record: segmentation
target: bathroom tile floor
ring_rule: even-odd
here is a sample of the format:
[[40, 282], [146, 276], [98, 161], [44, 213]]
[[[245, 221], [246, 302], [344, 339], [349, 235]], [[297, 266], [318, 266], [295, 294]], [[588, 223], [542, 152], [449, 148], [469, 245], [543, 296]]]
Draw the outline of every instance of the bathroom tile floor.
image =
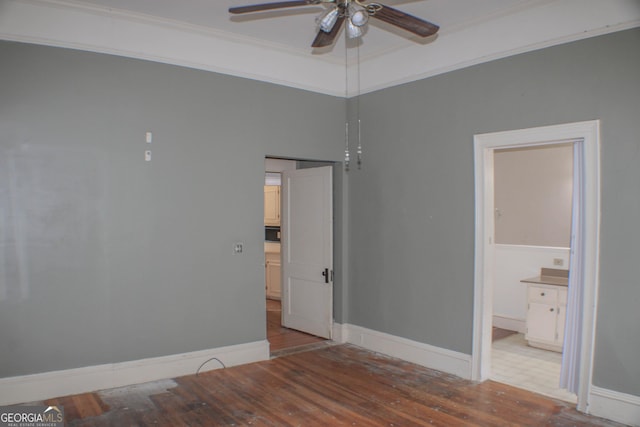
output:
[[568, 402], [576, 403], [576, 395], [558, 387], [562, 354], [556, 352], [548, 351], [528, 346], [522, 334], [518, 333], [493, 342], [492, 347], [492, 354], [491, 379], [498, 382], [504, 383]]

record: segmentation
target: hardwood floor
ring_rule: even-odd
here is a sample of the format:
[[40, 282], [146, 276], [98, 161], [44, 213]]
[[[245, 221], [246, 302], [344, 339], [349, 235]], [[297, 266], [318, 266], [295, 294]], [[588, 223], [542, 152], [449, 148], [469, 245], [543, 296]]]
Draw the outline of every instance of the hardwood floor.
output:
[[267, 299], [267, 338], [270, 344], [270, 349], [271, 353], [278, 352], [282, 350], [311, 344], [324, 342], [325, 339], [286, 328], [281, 326], [281, 305], [280, 301]]
[[47, 405], [63, 405], [68, 427], [109, 426], [313, 426], [580, 426], [621, 426], [615, 423], [579, 413], [568, 404], [505, 385], [489, 381], [479, 384], [378, 354], [350, 345], [337, 345], [265, 361], [137, 386], [48, 400]]

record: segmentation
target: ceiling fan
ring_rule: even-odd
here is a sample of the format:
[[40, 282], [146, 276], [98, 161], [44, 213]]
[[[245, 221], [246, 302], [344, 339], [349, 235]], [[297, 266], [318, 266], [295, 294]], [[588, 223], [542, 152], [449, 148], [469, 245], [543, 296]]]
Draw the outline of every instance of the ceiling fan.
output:
[[437, 25], [385, 5], [364, 0], [292, 0], [286, 1], [266, 3], [234, 7], [229, 8], [229, 13], [240, 14], [265, 11], [269, 10], [312, 5], [327, 4], [332, 5], [318, 18], [319, 30], [311, 46], [315, 48], [319, 48], [332, 45], [346, 20], [347, 36], [351, 38], [357, 38], [363, 34], [363, 29], [371, 17], [405, 30], [424, 38], [436, 34], [439, 29]]

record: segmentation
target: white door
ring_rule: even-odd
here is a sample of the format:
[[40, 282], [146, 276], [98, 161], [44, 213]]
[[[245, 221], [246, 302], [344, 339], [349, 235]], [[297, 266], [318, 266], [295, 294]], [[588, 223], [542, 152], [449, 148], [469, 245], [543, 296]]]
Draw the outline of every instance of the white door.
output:
[[332, 198], [332, 166], [283, 171], [281, 225], [282, 270], [283, 283], [282, 292], [282, 322], [283, 326], [326, 338], [331, 338], [333, 315], [333, 264], [332, 220], [333, 215]]

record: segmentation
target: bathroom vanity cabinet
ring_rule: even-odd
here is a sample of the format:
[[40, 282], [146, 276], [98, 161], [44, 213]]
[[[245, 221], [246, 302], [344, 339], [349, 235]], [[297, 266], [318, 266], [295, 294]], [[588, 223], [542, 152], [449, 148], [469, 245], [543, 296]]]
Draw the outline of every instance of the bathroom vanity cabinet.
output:
[[563, 346], [566, 314], [568, 283], [568, 270], [547, 269], [543, 268], [540, 276], [522, 280], [522, 282], [527, 283], [527, 318], [525, 338], [530, 346], [561, 352]]

